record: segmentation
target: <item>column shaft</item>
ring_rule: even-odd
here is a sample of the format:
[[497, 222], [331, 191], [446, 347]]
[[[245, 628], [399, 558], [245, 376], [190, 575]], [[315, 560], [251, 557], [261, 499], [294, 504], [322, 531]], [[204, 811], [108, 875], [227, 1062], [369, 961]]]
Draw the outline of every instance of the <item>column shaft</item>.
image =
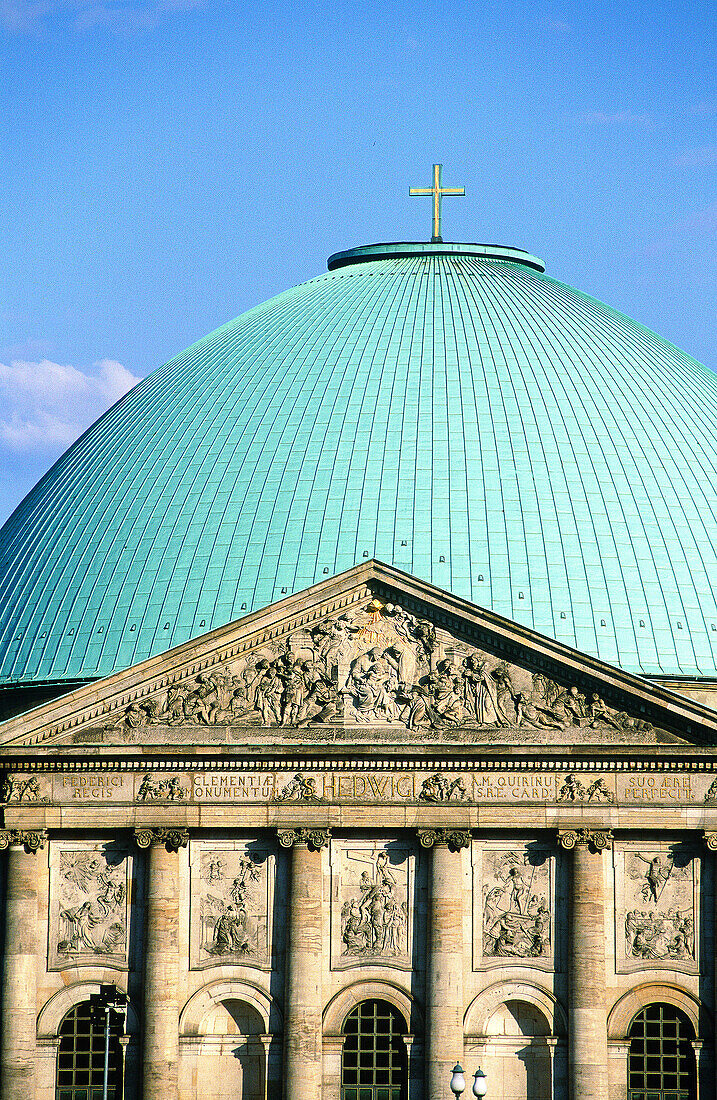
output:
[[146, 891], [143, 1032], [143, 1100], [178, 1100], [178, 1005], [177, 1001], [179, 970], [178, 931], [179, 919], [179, 888], [178, 855], [160, 842], [153, 842], [147, 852], [147, 887]]
[[451, 852], [446, 843], [436, 843], [431, 851], [429, 930], [429, 950], [427, 972], [427, 1100], [445, 1100], [453, 1066], [463, 1059], [463, 973], [464, 959], [462, 857], [460, 852]]
[[11, 844], [6, 855], [5, 949], [2, 970], [2, 1026], [0, 1054], [0, 1095], [3, 1100], [35, 1100], [35, 1084], [37, 995], [38, 901], [38, 857], [17, 844]]
[[321, 851], [311, 849], [307, 843], [296, 841], [291, 850], [285, 1004], [284, 1039], [285, 1072], [284, 1091], [285, 1100], [320, 1100], [322, 1087], [322, 1020], [323, 1002], [322, 981], [323, 883]]
[[570, 885], [570, 936], [568, 969], [569, 979], [569, 1037], [570, 1093], [573, 1100], [604, 1100], [608, 1093], [608, 1057], [606, 1019], [605, 938], [605, 890], [602, 852], [592, 852], [587, 844], [579, 844], [573, 849]]

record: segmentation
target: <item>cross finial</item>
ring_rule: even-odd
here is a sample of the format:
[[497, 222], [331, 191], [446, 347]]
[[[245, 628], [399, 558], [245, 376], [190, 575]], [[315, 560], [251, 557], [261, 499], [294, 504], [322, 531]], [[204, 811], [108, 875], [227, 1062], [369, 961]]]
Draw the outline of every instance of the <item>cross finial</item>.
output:
[[441, 229], [441, 201], [443, 195], [454, 195], [465, 196], [465, 187], [453, 188], [442, 188], [441, 180], [442, 164], [433, 164], [433, 186], [429, 188], [409, 188], [409, 196], [420, 196], [429, 195], [433, 196], [433, 229], [432, 242], [442, 242]]

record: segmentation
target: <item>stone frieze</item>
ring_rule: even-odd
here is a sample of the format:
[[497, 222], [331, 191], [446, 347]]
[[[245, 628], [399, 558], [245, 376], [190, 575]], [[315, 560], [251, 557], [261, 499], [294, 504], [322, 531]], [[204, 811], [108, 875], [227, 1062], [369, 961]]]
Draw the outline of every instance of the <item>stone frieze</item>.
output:
[[[227, 770], [156, 769], [133, 772], [100, 770], [63, 772], [40, 776], [42, 796], [36, 800], [7, 802], [5, 813], [23, 810], [43, 812], [43, 806], [123, 804], [173, 806], [220, 803], [262, 803], [278, 807], [341, 804], [384, 804], [414, 802], [422, 806], [441, 805], [467, 806], [494, 803], [543, 803], [585, 809], [641, 805], [669, 807], [679, 805], [699, 806], [709, 814], [717, 805], [707, 796], [713, 783], [710, 773], [682, 771], [583, 771], [535, 766], [535, 770], [519, 770], [514, 767], [472, 768], [469, 763], [447, 769], [385, 766], [366, 767], [363, 761], [361, 767], [333, 765], [321, 769], [289, 770], [274, 767]], [[27, 782], [31, 774], [15, 773], [13, 777], [18, 786]]]

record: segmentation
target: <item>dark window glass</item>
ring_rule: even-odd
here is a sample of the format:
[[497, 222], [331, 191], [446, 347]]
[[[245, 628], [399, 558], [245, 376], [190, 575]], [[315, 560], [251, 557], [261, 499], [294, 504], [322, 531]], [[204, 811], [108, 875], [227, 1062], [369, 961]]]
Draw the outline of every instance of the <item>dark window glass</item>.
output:
[[405, 1021], [399, 1012], [386, 1002], [378, 1000], [361, 1002], [345, 1020], [343, 1029], [345, 1038], [342, 1054], [342, 1079], [341, 1100], [407, 1100], [407, 1052], [403, 1037], [406, 1033]]
[[686, 1015], [672, 1006], [658, 1003], [646, 1006], [634, 1019], [629, 1030], [630, 1047], [628, 1081], [628, 1100], [696, 1100], [696, 1069], [694, 1053], [690, 1040], [694, 1038], [693, 1028]]
[[[63, 1020], [59, 1031], [60, 1041], [57, 1059], [56, 1100], [102, 1100], [103, 1092], [105, 1040], [104, 1013], [92, 1009], [88, 1001], [72, 1009]], [[122, 1055], [118, 1025], [113, 1021], [110, 1028], [108, 1087], [108, 1100], [122, 1100]]]

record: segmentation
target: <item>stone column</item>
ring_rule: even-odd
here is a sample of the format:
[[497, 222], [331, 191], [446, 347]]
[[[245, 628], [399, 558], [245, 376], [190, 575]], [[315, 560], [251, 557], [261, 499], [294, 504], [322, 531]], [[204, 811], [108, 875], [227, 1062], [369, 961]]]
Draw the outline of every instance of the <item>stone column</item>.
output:
[[328, 829], [295, 828], [278, 830], [279, 844], [291, 849], [285, 976], [284, 1049], [284, 1097], [288, 1100], [320, 1100], [322, 1092], [323, 935], [323, 876], [321, 850], [329, 841], [330, 834]]
[[611, 844], [612, 834], [607, 831], [580, 829], [558, 833], [561, 846], [572, 853], [569, 893], [570, 901], [570, 939], [568, 947], [569, 1033], [568, 1037], [570, 1100], [604, 1100], [608, 1093], [608, 1054], [606, 1016], [605, 933], [605, 890], [602, 852]]
[[179, 885], [178, 850], [187, 845], [189, 837], [187, 829], [163, 828], [136, 829], [135, 836], [139, 848], [148, 849], [145, 902], [143, 1013], [142, 1019], [143, 1051], [143, 1100], [178, 1100], [178, 1062], [179, 1058], [178, 1007], [179, 952], [178, 941], [179, 911]]
[[0, 849], [6, 849], [5, 948], [2, 969], [2, 1031], [0, 1037], [0, 1096], [5, 1100], [34, 1100], [35, 1094], [38, 941], [38, 885], [39, 871], [36, 853], [47, 841], [46, 831], [1, 830], [0, 835]]
[[426, 1056], [426, 1100], [445, 1100], [453, 1066], [463, 1060], [463, 1018], [464, 1008], [463, 985], [464, 950], [463, 927], [464, 888], [460, 850], [470, 844], [470, 832], [461, 830], [441, 829], [418, 830], [421, 846], [431, 849], [426, 1004], [427, 1013]]

